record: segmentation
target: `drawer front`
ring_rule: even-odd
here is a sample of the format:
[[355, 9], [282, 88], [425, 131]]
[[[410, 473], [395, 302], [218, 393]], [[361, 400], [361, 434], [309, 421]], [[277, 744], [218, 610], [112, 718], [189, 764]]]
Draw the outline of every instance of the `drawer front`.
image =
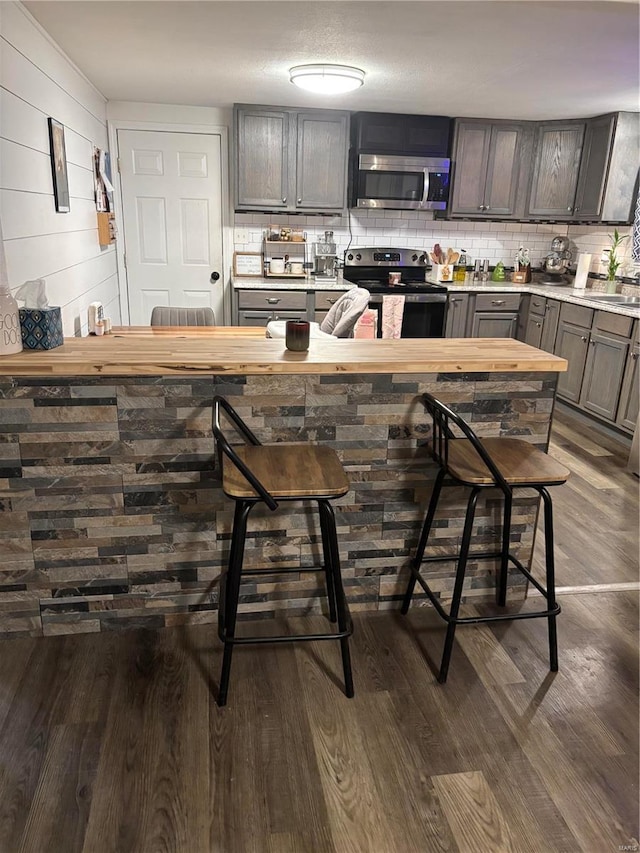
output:
[[518, 311], [521, 297], [519, 293], [492, 293], [490, 294], [476, 294], [476, 311]]
[[532, 295], [530, 299], [530, 305], [529, 309], [531, 313], [540, 314], [544, 315], [546, 308], [546, 298], [544, 297]]
[[243, 309], [282, 310], [298, 310], [306, 312], [307, 296], [306, 291], [293, 291], [243, 290], [238, 292], [238, 308]]
[[340, 291], [316, 291], [315, 296], [315, 310], [328, 310], [344, 293]]
[[561, 308], [560, 321], [590, 329], [592, 325], [594, 313], [593, 309], [569, 303], [563, 303]]
[[633, 318], [628, 317], [603, 311], [597, 311], [595, 317], [594, 324], [594, 328], [598, 330], [611, 333], [625, 337], [630, 337], [633, 324]]
[[242, 310], [238, 312], [238, 326], [249, 326], [266, 327], [271, 320], [279, 320], [300, 319], [301, 315], [300, 312], [290, 311], [268, 311]]

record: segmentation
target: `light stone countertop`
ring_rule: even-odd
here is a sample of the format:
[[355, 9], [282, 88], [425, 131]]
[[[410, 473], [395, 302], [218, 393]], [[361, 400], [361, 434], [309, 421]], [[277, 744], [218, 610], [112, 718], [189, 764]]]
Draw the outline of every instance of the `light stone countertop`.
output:
[[[590, 299], [590, 295], [605, 294], [605, 281], [601, 279], [589, 279], [586, 290], [575, 290], [569, 286], [554, 286], [541, 284], [535, 281], [525, 284], [516, 284], [508, 281], [502, 282], [489, 281], [485, 283], [473, 282], [469, 272], [464, 283], [440, 283], [450, 292], [500, 293], [515, 292], [538, 295], [613, 313], [640, 319], [640, 306], [625, 305], [620, 303]], [[273, 289], [300, 290], [345, 291], [356, 284], [340, 276], [334, 284], [318, 283], [312, 277], [295, 279], [271, 277], [239, 278], [231, 278], [234, 289], [264, 290]], [[640, 288], [633, 285], [618, 285], [618, 289], [629, 295], [640, 295]], [[426, 283], [436, 284], [436, 280], [426, 277]], [[398, 295], [403, 291], [398, 287]]]

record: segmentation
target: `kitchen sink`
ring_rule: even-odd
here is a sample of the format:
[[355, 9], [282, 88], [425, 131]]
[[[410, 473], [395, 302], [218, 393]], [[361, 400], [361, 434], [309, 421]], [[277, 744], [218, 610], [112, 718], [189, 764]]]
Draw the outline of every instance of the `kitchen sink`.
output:
[[640, 305], [640, 296], [636, 296], [616, 294], [600, 294], [595, 295], [589, 294], [584, 297], [592, 301], [597, 301], [608, 302], [617, 304], [632, 305]]

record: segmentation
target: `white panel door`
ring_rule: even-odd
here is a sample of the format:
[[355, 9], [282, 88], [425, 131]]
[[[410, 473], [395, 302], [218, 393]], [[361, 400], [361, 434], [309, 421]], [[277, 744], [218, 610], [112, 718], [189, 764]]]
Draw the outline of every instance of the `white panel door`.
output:
[[177, 307], [212, 307], [218, 323], [223, 323], [223, 286], [221, 192], [221, 137], [217, 135], [153, 131], [117, 130], [123, 212], [123, 225], [130, 320], [131, 325], [149, 325], [152, 308], [158, 305]]

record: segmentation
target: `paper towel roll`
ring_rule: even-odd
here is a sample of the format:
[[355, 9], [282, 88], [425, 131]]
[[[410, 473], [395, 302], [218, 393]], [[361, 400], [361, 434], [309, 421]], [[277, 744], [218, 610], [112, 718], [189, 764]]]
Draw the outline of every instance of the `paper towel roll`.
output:
[[592, 255], [590, 254], [580, 254], [578, 257], [576, 274], [573, 285], [574, 289], [585, 289], [586, 284], [589, 273]]

